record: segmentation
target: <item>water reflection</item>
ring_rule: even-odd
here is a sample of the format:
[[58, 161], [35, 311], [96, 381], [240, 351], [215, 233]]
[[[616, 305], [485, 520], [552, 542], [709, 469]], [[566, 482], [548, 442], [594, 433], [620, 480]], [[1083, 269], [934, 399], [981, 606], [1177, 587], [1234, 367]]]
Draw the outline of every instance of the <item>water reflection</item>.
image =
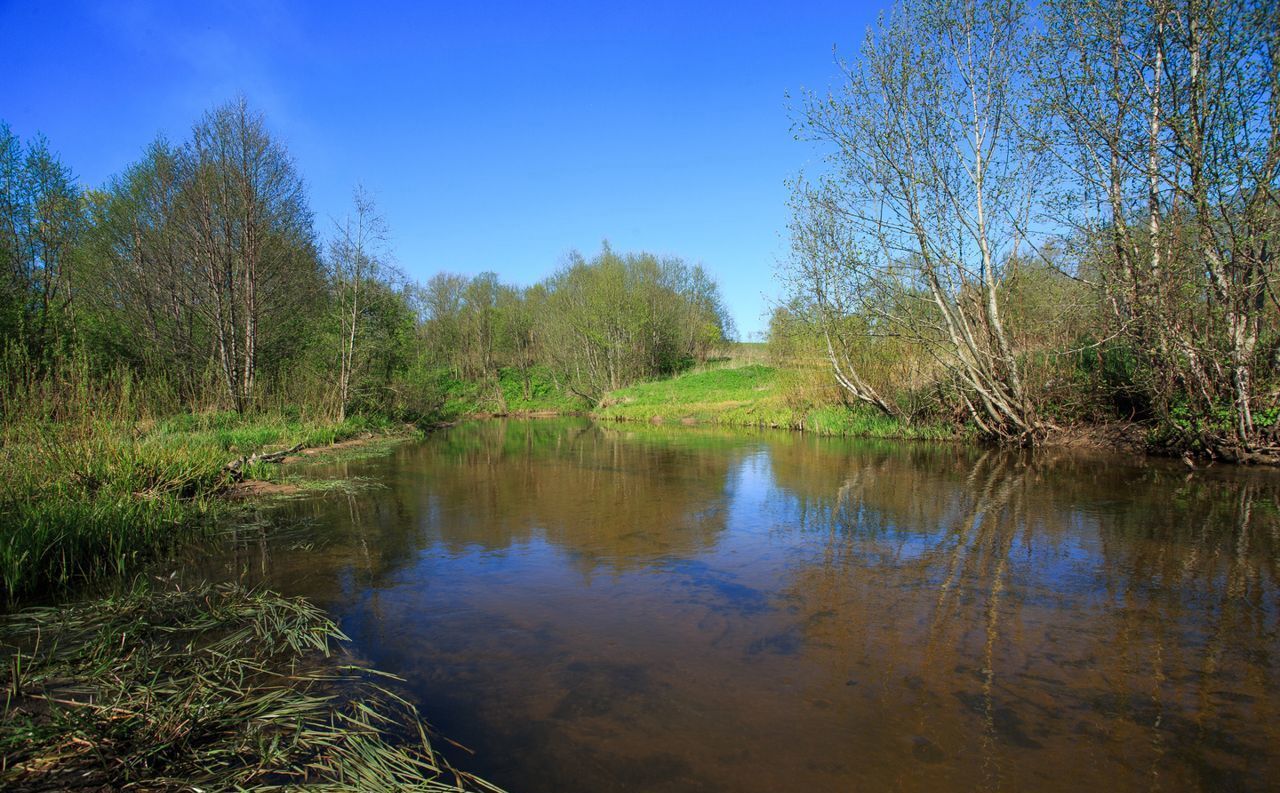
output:
[[379, 488], [295, 502], [269, 512], [199, 573], [260, 579], [328, 605], [370, 661], [406, 677], [441, 729], [478, 750], [467, 764], [516, 790], [829, 790], [1218, 789], [1263, 788], [1280, 783], [1280, 694], [1276, 690], [1280, 487], [1273, 473], [1213, 468], [1190, 476], [1176, 466], [1099, 456], [1013, 454], [954, 446], [853, 442], [789, 435], [539, 421], [468, 423], [383, 458], [331, 466], [328, 475], [369, 477]]

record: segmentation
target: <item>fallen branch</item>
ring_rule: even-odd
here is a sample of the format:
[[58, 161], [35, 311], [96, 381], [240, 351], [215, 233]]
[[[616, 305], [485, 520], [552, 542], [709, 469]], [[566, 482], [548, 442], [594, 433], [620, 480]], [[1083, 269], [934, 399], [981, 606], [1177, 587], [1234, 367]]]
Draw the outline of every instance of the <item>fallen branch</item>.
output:
[[303, 449], [304, 443], [299, 443], [290, 448], [268, 453], [256, 453], [238, 458], [226, 464], [223, 470], [229, 473], [236, 482], [243, 479], [245, 470], [251, 465], [258, 462], [279, 463], [287, 457]]

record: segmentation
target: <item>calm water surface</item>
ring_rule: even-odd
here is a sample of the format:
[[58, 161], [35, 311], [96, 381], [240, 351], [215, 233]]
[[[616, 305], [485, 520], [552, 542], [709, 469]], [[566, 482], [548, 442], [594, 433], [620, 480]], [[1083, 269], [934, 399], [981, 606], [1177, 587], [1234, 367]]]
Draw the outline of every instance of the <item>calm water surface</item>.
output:
[[330, 494], [274, 506], [201, 574], [264, 580], [282, 592], [310, 596], [333, 612], [368, 662], [404, 677], [436, 728], [477, 752], [454, 761], [517, 791], [1144, 790], [1223, 790], [1280, 788], [1280, 479], [1273, 473], [1215, 467], [1191, 475], [1179, 465], [1102, 456], [1021, 455], [943, 446], [543, 420], [467, 423], [384, 457], [317, 467], [322, 475], [363, 477], [378, 485], [356, 495]]

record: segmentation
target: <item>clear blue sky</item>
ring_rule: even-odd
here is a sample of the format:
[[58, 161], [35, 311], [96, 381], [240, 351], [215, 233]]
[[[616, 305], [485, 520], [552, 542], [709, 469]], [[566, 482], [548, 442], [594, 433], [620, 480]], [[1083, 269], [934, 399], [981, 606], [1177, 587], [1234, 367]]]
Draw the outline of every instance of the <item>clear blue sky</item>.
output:
[[374, 192], [391, 227], [398, 263], [420, 280], [441, 269], [470, 274], [492, 269], [510, 282], [528, 284], [554, 271], [571, 248], [593, 253], [605, 237], [618, 250], [648, 250], [701, 262], [716, 276], [743, 335], [764, 329], [776, 262], [785, 253], [786, 177], [817, 158], [814, 149], [792, 140], [785, 92], [829, 86], [836, 78], [831, 47], [850, 52], [878, 10], [879, 3], [728, 3], [716, 6], [692, 2], [599, 3], [103, 2], [98, 4], [0, 0], [0, 114], [23, 139], [41, 131], [86, 185], [99, 186], [133, 160], [159, 132], [180, 142], [203, 110], [243, 92], [288, 146], [307, 182], [321, 233], [344, 208], [357, 181]]

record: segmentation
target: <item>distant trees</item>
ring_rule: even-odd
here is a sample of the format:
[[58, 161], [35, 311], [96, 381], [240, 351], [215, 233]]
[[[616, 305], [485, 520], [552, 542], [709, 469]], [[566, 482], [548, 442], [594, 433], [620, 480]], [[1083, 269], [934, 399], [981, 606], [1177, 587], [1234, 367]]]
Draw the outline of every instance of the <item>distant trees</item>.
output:
[[326, 262], [337, 323], [338, 364], [335, 401], [338, 420], [343, 420], [351, 400], [353, 380], [369, 365], [372, 358], [367, 346], [373, 339], [373, 321], [384, 303], [399, 300], [394, 285], [401, 279], [387, 260], [388, 229], [371, 196], [362, 188], [357, 188], [353, 195], [351, 211], [338, 226], [336, 235], [330, 243]]
[[357, 188], [350, 209], [325, 235], [317, 234], [302, 178], [285, 147], [272, 133], [242, 97], [208, 111], [182, 142], [154, 141], [140, 159], [100, 190], [83, 191], [41, 138], [26, 144], [0, 126], [0, 412], [36, 393], [57, 393], [71, 373], [114, 382], [144, 381], [146, 393], [176, 406], [214, 406], [241, 411], [299, 403], [339, 419], [363, 410], [414, 418], [431, 417], [451, 395], [479, 392], [500, 411], [514, 382], [525, 400], [550, 386], [589, 400], [635, 379], [673, 373], [705, 357], [733, 331], [714, 283], [700, 267], [644, 254], [618, 255], [608, 248], [590, 262], [577, 254], [553, 277], [527, 288], [504, 283], [492, 272], [469, 277], [441, 273], [421, 285], [410, 283], [392, 263], [389, 229], [369, 193]]
[[588, 399], [597, 399], [609, 390], [640, 379], [672, 374], [696, 361], [705, 360], [710, 351], [735, 333], [715, 286], [700, 267], [691, 266], [678, 259], [661, 259], [648, 254], [618, 255], [608, 245], [591, 261], [577, 255], [547, 282], [547, 352], [570, 389]]
[[481, 382], [492, 379], [496, 372], [501, 353], [499, 349], [501, 321], [498, 310], [504, 288], [495, 272], [484, 272], [469, 280], [462, 289], [462, 306], [466, 309], [458, 314], [460, 346], [458, 352], [460, 357], [462, 377]]
[[423, 335], [426, 342], [426, 356], [431, 366], [448, 368], [453, 376], [462, 378], [464, 369], [464, 355], [460, 352], [463, 344], [463, 294], [469, 280], [463, 276], [451, 273], [437, 273], [419, 288], [419, 297]]
[[522, 396], [527, 400], [533, 397], [533, 374], [536, 367], [547, 358], [547, 350], [544, 343], [544, 323], [547, 319], [547, 290], [544, 283], [522, 290], [507, 287], [499, 294], [498, 312], [502, 318], [500, 347], [506, 351], [507, 364], [519, 373]]
[[433, 277], [422, 290], [426, 342], [434, 351], [432, 358], [466, 379], [482, 382], [495, 381], [501, 368], [517, 369], [527, 395], [532, 371], [539, 366], [562, 387], [588, 401], [596, 401], [607, 391], [641, 379], [673, 374], [703, 359], [733, 336], [734, 329], [715, 284], [701, 268], [676, 259], [661, 259], [649, 254], [617, 254], [606, 244], [600, 254], [590, 260], [574, 252], [568, 264], [547, 280], [524, 290], [502, 284], [492, 272], [470, 279], [444, 274]]
[[904, 0], [882, 19], [852, 63], [842, 63], [843, 86], [830, 96], [807, 95], [796, 120], [798, 136], [824, 144], [829, 156], [820, 174], [796, 180], [789, 280], [792, 315], [804, 316], [824, 347], [837, 381], [854, 397], [891, 414], [904, 413], [904, 393], [921, 387], [877, 365], [876, 352], [897, 344], [933, 367], [928, 388], [960, 406], [981, 434], [1034, 444], [1050, 427], [1060, 384], [1081, 374], [1074, 363], [1105, 355], [1128, 357], [1124, 387], [1144, 404], [1175, 445], [1240, 456], [1280, 452], [1280, 370], [1271, 362], [1280, 344], [1280, 311], [1275, 290], [1280, 178], [1280, 12], [1271, 4], [1246, 1], [1145, 0], [1129, 3], [1057, 0], [1035, 7], [1036, 20], [1018, 0]]

